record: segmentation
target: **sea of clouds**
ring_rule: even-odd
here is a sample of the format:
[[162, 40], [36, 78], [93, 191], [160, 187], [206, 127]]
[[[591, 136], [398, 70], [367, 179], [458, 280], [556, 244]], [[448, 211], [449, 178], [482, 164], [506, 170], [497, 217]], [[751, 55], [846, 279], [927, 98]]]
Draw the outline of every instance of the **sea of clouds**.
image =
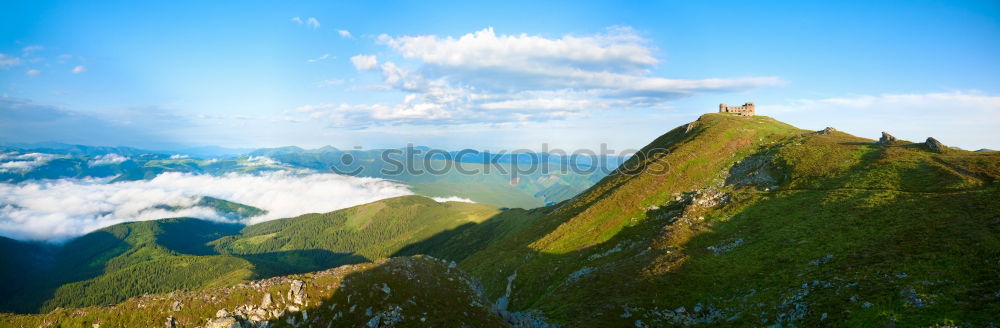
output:
[[[210, 208], [195, 206], [202, 196], [209, 196], [261, 208], [269, 212], [265, 215], [244, 219], [241, 223], [250, 224], [309, 213], [326, 212], [393, 197], [413, 194], [406, 185], [384, 179], [355, 177], [333, 174], [303, 174], [286, 171], [253, 174], [199, 175], [183, 173], [164, 173], [150, 180], [109, 183], [107, 179], [69, 179], [29, 181], [16, 184], [0, 183], [0, 235], [21, 240], [37, 240], [58, 242], [118, 223], [174, 217], [193, 217], [217, 221], [234, 222]], [[440, 200], [462, 201], [456, 198], [444, 198]]]

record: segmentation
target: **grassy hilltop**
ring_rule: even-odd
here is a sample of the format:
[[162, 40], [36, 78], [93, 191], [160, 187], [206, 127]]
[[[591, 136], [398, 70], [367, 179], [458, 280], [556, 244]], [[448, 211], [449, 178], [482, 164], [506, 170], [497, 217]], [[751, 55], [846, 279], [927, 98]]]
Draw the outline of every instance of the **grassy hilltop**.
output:
[[1000, 191], [995, 183], [1000, 176], [1000, 155], [952, 150], [932, 152], [922, 143], [897, 142], [887, 145], [832, 130], [818, 132], [801, 130], [770, 118], [710, 114], [659, 137], [643, 150], [649, 156], [632, 158], [625, 173], [609, 176], [583, 194], [551, 208], [533, 224], [465, 259], [460, 265], [483, 280], [492, 299], [505, 298], [513, 309], [541, 309], [553, 322], [575, 325], [683, 325], [701, 323], [728, 323], [737, 325], [846, 323], [853, 326], [885, 325], [891, 319], [909, 325], [994, 322], [1000, 310], [1000, 256]]
[[[423, 261], [408, 255], [425, 254], [457, 263], [457, 267], [441, 264], [423, 270], [396, 268], [397, 276], [371, 275], [358, 285], [321, 284], [335, 295], [350, 295], [358, 287], [377, 297], [382, 286], [467, 273], [469, 283], [442, 287], [441, 293], [474, 293], [477, 301], [435, 312], [446, 321], [420, 321], [422, 315], [404, 308], [394, 325], [426, 326], [463, 321], [472, 312], [490, 324], [549, 324], [570, 327], [634, 326], [763, 326], [775, 324], [805, 326], [878, 326], [985, 325], [1000, 323], [1000, 234], [1000, 153], [962, 151], [903, 141], [881, 143], [829, 129], [822, 131], [802, 130], [770, 118], [707, 114], [654, 140], [622, 168], [579, 195], [554, 205], [530, 210], [499, 210], [483, 204], [439, 203], [417, 196], [390, 199], [326, 214], [312, 214], [247, 227], [237, 232], [218, 228], [189, 243], [164, 244], [162, 234], [147, 238], [175, 258], [234, 261], [223, 273], [198, 267], [197, 286], [166, 283], [152, 293], [174, 288], [211, 288], [235, 281], [316, 270], [389, 256], [402, 256], [391, 261]], [[137, 241], [119, 238], [122, 251], [91, 257], [104, 268], [100, 277], [76, 283], [94, 287], [95, 281], [118, 275], [143, 280], [147, 273], [131, 276], [116, 263], [167, 263], [136, 250]], [[373, 312], [346, 317], [335, 310], [309, 310], [307, 325], [386, 323], [378, 307]], [[190, 307], [192, 317], [178, 326], [193, 326], [206, 322], [226, 301]], [[137, 298], [116, 307], [78, 309], [97, 319], [117, 318], [123, 309], [146, 298]], [[67, 309], [44, 315], [8, 317], [13, 326], [66, 317]], [[433, 285], [417, 283], [405, 291], [392, 288], [391, 297], [428, 294]], [[5, 242], [4, 247], [31, 250], [34, 245]], [[152, 307], [160, 311], [172, 296], [158, 295], [163, 303]], [[182, 295], [215, 295], [212, 288]], [[303, 324], [302, 317], [278, 325]], [[153, 312], [159, 321], [165, 320], [167, 312]], [[125, 278], [109, 281], [130, 284]], [[31, 257], [9, 260], [30, 262]]]

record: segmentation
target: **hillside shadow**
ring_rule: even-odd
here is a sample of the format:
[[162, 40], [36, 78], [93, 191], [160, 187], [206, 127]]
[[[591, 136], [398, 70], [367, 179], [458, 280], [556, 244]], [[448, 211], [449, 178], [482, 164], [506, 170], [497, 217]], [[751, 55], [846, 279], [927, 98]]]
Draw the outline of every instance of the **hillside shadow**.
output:
[[106, 231], [96, 231], [72, 240], [52, 251], [52, 261], [46, 266], [21, 271], [19, 279], [5, 282], [5, 293], [0, 304], [0, 311], [7, 311], [19, 313], [37, 313], [43, 306], [46, 301], [53, 298], [57, 289], [64, 284], [87, 280], [101, 275], [108, 260], [126, 252], [130, 245], [115, 235]]
[[246, 260], [253, 264], [253, 279], [262, 279], [293, 274], [298, 274], [322, 270], [344, 265], [371, 262], [366, 257], [350, 253], [337, 253], [323, 249], [308, 249], [306, 250], [293, 250], [253, 254], [228, 254]]
[[219, 255], [219, 253], [209, 242], [223, 237], [238, 235], [244, 226], [239, 224], [216, 222], [192, 218], [162, 220], [159, 226], [162, 230], [156, 237], [159, 244], [169, 249], [183, 254], [204, 256], [205, 255]]

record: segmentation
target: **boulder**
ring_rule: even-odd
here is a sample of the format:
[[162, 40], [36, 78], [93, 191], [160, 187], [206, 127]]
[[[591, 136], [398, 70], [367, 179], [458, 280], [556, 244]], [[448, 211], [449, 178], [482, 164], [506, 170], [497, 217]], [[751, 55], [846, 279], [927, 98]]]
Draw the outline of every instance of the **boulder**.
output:
[[925, 142], [925, 146], [929, 151], [940, 153], [946, 151], [948, 148], [944, 144], [937, 140], [931, 137], [929, 137]]
[[293, 280], [291, 283], [291, 287], [289, 291], [287, 296], [293, 303], [301, 305], [304, 304], [304, 300], [305, 296], [304, 287], [305, 284], [304, 281], [298, 280]]
[[895, 142], [896, 142], [897, 139], [893, 136], [889, 134], [886, 132], [882, 132], [882, 135], [878, 142], [878, 144], [884, 146], [888, 146]]
[[175, 312], [179, 311], [181, 310], [183, 306], [183, 302], [179, 300], [175, 300], [172, 304], [171, 306], [171, 310]]
[[260, 306], [262, 308], [269, 308], [272, 304], [272, 297], [270, 293], [271, 292], [267, 292], [264, 296]]
[[175, 328], [177, 327], [177, 323], [174, 317], [173, 316], [169, 316], [166, 318], [165, 327], [168, 328]]
[[210, 320], [205, 326], [205, 328], [244, 328], [243, 324], [235, 318], [231, 317], [224, 317], [222, 318], [218, 318]]

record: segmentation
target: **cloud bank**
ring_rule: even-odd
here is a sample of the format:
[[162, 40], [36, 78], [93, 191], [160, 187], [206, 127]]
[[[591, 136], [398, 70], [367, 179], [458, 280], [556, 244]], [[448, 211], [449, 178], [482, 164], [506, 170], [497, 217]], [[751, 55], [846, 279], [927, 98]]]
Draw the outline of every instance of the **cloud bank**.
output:
[[[556, 38], [525, 34], [515, 35], [497, 34], [492, 27], [457, 37], [440, 37], [435, 35], [399, 36], [380, 35], [377, 42], [392, 51], [390, 58], [381, 60], [376, 55], [362, 54], [351, 57], [350, 61], [359, 72], [378, 72], [382, 82], [367, 88], [406, 93], [401, 102], [372, 104], [314, 104], [302, 106], [291, 111], [330, 122], [334, 125], [355, 127], [376, 124], [451, 124], [543, 121], [586, 115], [590, 110], [662, 107], [669, 101], [699, 93], [736, 91], [781, 84], [777, 77], [754, 77], [689, 79], [672, 79], [654, 75], [654, 71], [660, 63], [648, 41], [628, 27], [610, 27], [604, 33], [582, 36], [568, 35]], [[402, 60], [399, 65], [392, 57]]]
[[41, 153], [33, 153], [19, 154], [15, 152], [10, 153], [0, 153], [0, 173], [23, 173], [31, 171], [36, 168], [42, 166], [55, 159], [67, 157], [58, 155]]
[[[176, 217], [195, 217], [210, 220], [232, 222], [210, 208], [194, 206], [202, 196], [209, 196], [257, 207], [269, 211], [266, 215], [251, 218], [242, 223], [250, 224], [309, 213], [327, 212], [391, 197], [413, 194], [406, 186], [387, 180], [371, 178], [361, 178], [331, 174], [297, 175], [284, 170], [253, 175], [233, 173], [222, 176], [197, 175], [178, 173], [164, 173], [151, 180], [110, 183], [101, 179], [70, 179], [26, 182], [19, 184], [0, 184], [0, 235], [14, 239], [60, 241], [118, 223]], [[184, 208], [172, 212], [169, 207]]]
[[457, 202], [474, 203], [476, 202], [470, 199], [457, 196], [449, 196], [445, 197], [432, 197], [430, 198], [440, 203], [447, 202]]

